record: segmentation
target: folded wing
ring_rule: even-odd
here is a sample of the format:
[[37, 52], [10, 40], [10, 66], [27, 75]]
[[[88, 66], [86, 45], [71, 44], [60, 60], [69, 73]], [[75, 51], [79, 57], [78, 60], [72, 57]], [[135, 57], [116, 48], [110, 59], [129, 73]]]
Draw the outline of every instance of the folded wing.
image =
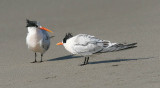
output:
[[74, 50], [79, 54], [84, 56], [88, 55], [92, 55], [94, 53], [101, 52], [99, 51], [103, 50], [104, 47], [108, 47], [110, 45], [108, 43], [111, 41], [101, 40], [97, 38], [94, 37], [96, 36], [93, 36], [85, 34], [79, 34], [78, 36], [77, 34], [75, 41], [74, 40], [75, 44], [73, 47]]

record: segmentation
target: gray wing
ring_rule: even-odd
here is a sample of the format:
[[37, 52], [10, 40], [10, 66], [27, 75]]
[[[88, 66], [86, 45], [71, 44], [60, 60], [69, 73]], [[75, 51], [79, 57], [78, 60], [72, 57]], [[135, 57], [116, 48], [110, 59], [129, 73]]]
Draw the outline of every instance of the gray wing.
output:
[[93, 55], [91, 54], [96, 53], [102, 50], [103, 50], [103, 48], [108, 46], [108, 42], [110, 41], [102, 40], [101, 40], [97, 38], [94, 37], [96, 36], [93, 36], [85, 34], [79, 34], [78, 36], [77, 34], [75, 41], [74, 40], [75, 44], [73, 48], [78, 54], [83, 55]]
[[43, 36], [42, 42], [41, 45], [45, 51], [49, 49], [50, 45], [50, 37], [48, 33], [46, 31], [42, 30]]

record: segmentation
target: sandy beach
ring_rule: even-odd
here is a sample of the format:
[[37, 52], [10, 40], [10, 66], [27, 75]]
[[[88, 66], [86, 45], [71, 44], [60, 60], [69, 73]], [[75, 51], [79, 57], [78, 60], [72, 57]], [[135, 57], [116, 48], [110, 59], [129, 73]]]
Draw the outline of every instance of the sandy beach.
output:
[[[160, 0], [33, 0], [0, 0], [0, 49], [0, 88], [160, 88], [160, 56], [159, 58], [160, 50], [160, 4]], [[71, 32], [74, 35], [81, 33], [93, 35], [101, 39], [108, 40], [113, 42], [128, 43], [138, 42], [137, 48], [116, 52], [104, 53], [90, 58], [88, 65], [84, 66], [78, 66], [84, 61], [84, 57], [79, 56], [77, 55], [73, 56], [62, 46], [56, 46], [56, 43], [61, 42], [67, 32]], [[34, 53], [27, 48], [26, 41], [27, 30], [26, 27], [26, 19], [35, 20], [39, 21], [41, 25], [53, 31], [55, 33], [48, 33], [52, 36], [56, 36], [51, 40], [51, 45], [49, 50], [44, 54], [43, 63], [31, 63], [34, 59]], [[40, 54], [38, 54], [38, 60], [40, 60]]]

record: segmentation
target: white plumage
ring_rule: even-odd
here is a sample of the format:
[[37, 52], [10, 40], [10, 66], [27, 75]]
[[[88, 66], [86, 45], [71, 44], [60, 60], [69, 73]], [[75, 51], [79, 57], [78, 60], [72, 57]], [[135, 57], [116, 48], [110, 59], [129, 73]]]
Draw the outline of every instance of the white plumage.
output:
[[29, 27], [28, 30], [30, 30], [27, 35], [26, 39], [26, 43], [27, 43], [29, 49], [35, 52], [38, 52], [43, 54], [43, 52], [44, 54], [46, 50], [47, 51], [50, 45], [50, 39], [48, 33], [46, 31], [38, 29], [34, 27]]
[[93, 36], [86, 34], [79, 34], [75, 36], [71, 36], [73, 35], [71, 33], [67, 33], [65, 37], [61, 43], [57, 43], [57, 45], [64, 45], [65, 49], [73, 54], [77, 54], [81, 55], [85, 57], [85, 60], [83, 64], [81, 65], [86, 65], [88, 62], [90, 54], [91, 55], [98, 53], [110, 52], [115, 51], [131, 48], [136, 47], [135, 45], [138, 43], [126, 44], [111, 43], [111, 42], [107, 40], [103, 40], [99, 39], [94, 36]]
[[36, 21], [31, 21], [27, 20], [27, 25], [28, 33], [26, 39], [26, 43], [29, 49], [33, 51], [34, 53], [35, 51], [35, 61], [33, 62], [37, 62], [36, 57], [36, 53], [38, 53], [36, 52], [41, 53], [41, 61], [42, 63], [42, 58], [43, 54], [47, 51], [50, 45], [50, 37], [48, 33], [45, 31], [48, 29], [44, 28], [46, 29], [44, 30], [43, 31], [44, 27], [41, 27], [39, 23]]

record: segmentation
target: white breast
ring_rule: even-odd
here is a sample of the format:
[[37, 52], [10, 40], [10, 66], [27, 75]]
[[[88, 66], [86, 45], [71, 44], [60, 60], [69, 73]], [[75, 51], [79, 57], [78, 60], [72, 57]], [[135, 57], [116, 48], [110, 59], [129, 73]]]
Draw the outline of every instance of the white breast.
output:
[[75, 44], [74, 40], [75, 42], [75, 37], [71, 37], [73, 38], [68, 39], [66, 43], [63, 44], [66, 50], [73, 54], [78, 54], [74, 49], [74, 44]]
[[28, 34], [26, 38], [26, 42], [28, 46], [29, 49], [35, 52], [38, 52], [43, 53], [44, 51], [43, 47], [40, 45], [40, 41], [41, 42], [43, 38], [43, 34], [42, 34], [41, 30], [38, 29], [34, 27], [28, 27]]

